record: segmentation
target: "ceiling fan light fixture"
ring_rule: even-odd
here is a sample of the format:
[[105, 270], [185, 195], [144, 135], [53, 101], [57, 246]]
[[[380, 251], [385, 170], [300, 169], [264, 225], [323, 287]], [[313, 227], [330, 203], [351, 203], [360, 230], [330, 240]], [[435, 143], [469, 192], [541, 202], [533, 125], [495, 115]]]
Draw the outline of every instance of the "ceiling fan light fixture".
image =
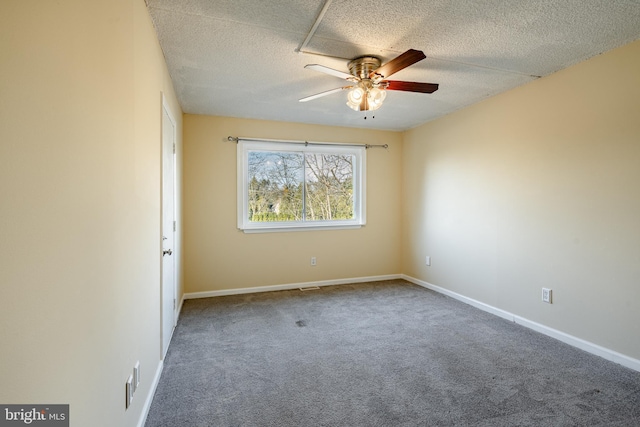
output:
[[365, 90], [359, 86], [356, 86], [348, 92], [347, 99], [347, 105], [354, 110], [359, 111], [360, 109], [360, 105], [362, 101], [365, 96]]
[[362, 84], [350, 90], [347, 96], [347, 105], [352, 109], [356, 111], [369, 111], [376, 110], [381, 107], [383, 102], [386, 97], [386, 91], [376, 87], [367, 87]]
[[355, 58], [348, 63], [349, 74], [317, 64], [309, 64], [304, 68], [310, 68], [327, 74], [345, 79], [350, 82], [352, 86], [346, 86], [303, 98], [298, 101], [304, 102], [334, 93], [345, 89], [349, 89], [347, 96], [347, 106], [356, 111], [369, 111], [376, 110], [381, 107], [386, 97], [386, 90], [425, 93], [432, 93], [438, 90], [438, 84], [415, 82], [387, 80], [393, 74], [426, 58], [423, 52], [415, 49], [410, 49], [381, 66], [381, 58], [373, 56], [363, 56]]
[[374, 110], [379, 109], [387, 95], [385, 90], [374, 87], [369, 91], [368, 96], [369, 100], [370, 110]]
[[357, 86], [349, 91], [348, 93], [348, 97], [349, 101], [356, 103], [359, 103], [364, 95], [365, 91], [361, 87]]

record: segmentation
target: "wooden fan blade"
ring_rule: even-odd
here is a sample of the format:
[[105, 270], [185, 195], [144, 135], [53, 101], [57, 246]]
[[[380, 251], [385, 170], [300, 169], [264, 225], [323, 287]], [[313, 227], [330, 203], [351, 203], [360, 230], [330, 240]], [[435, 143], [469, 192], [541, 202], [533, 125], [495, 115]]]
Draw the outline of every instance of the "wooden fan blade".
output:
[[391, 90], [406, 91], [411, 92], [428, 93], [432, 93], [438, 90], [439, 85], [432, 83], [411, 82], [403, 81], [394, 81], [388, 80], [382, 82], [387, 84], [386, 89]]
[[329, 95], [343, 90], [351, 88], [353, 86], [346, 86], [344, 87], [336, 88], [334, 89], [322, 92], [300, 99], [299, 102], [305, 102]]
[[305, 68], [320, 72], [331, 75], [337, 77], [345, 79], [354, 78], [351, 74], [337, 70], [317, 64], [307, 64]]
[[384, 79], [397, 72], [426, 58], [425, 54], [421, 51], [412, 49], [409, 50], [388, 62], [377, 69], [371, 72], [369, 77], [373, 78], [377, 75]]

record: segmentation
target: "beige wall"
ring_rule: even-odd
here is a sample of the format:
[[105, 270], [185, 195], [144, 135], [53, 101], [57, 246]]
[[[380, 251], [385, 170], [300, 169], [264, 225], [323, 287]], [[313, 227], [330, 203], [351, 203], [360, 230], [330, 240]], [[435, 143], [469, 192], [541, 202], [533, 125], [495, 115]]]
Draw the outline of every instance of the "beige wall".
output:
[[[70, 403], [72, 426], [134, 426], [138, 422], [160, 359], [160, 209], [161, 149], [160, 145], [161, 91], [166, 93], [181, 127], [181, 113], [143, 0], [116, 0], [96, 2], [77, 0], [45, 1], [23, 0], [0, 5], [0, 130], [0, 290], [0, 403]], [[136, 360], [141, 361], [142, 383], [131, 408], [124, 412], [124, 384]]]
[[[637, 329], [640, 319], [640, 44], [636, 42], [405, 133], [403, 157], [403, 245], [405, 252], [403, 273], [640, 360], [640, 341]], [[541, 303], [541, 287], [553, 288], [553, 305]], [[432, 256], [432, 267], [425, 267], [424, 256]]]
[[[338, 279], [365, 277], [400, 273], [400, 218], [401, 134], [391, 132], [204, 116], [184, 115], [184, 132], [185, 278], [186, 293]], [[278, 139], [379, 144], [389, 144], [389, 150], [377, 148], [367, 150], [367, 226], [354, 230], [246, 234], [237, 229], [236, 202], [236, 144], [226, 141], [227, 136], [237, 136]], [[311, 256], [317, 257], [317, 266], [310, 267]]]

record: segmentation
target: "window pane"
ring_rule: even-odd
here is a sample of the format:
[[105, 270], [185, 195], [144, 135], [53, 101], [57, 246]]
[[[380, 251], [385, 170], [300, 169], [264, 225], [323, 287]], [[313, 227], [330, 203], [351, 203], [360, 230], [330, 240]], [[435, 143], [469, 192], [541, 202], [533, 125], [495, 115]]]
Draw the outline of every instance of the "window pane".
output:
[[342, 220], [354, 218], [353, 177], [353, 168], [355, 156], [351, 154], [340, 155], [328, 154], [305, 154], [306, 176], [306, 220], [310, 221], [325, 220]]
[[326, 143], [308, 143], [250, 140], [239, 140], [237, 149], [238, 173], [237, 178], [238, 228], [247, 233], [255, 233], [300, 230], [358, 228], [366, 224], [366, 176], [366, 147]]
[[302, 198], [303, 180], [303, 157], [302, 153], [253, 151], [248, 153], [249, 186], [248, 191], [248, 220], [252, 222], [297, 221], [302, 220], [303, 204]]

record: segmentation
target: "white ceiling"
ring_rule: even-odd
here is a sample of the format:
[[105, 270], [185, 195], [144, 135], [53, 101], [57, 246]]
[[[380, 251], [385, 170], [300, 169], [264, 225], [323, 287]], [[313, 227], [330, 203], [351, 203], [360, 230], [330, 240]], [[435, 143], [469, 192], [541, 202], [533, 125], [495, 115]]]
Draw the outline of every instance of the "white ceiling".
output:
[[[146, 0], [183, 110], [187, 113], [393, 130], [406, 130], [454, 111], [640, 38], [640, 0], [274, 0]], [[393, 75], [393, 80], [439, 83], [440, 89], [432, 94], [389, 91], [383, 106], [375, 112], [356, 112], [347, 108], [345, 91], [304, 103], [297, 102], [300, 98], [344, 85], [345, 80], [303, 68], [307, 64], [316, 63], [347, 72], [347, 60], [361, 55], [376, 55], [386, 62], [410, 48], [421, 50], [427, 55], [426, 59]], [[326, 3], [327, 9], [303, 53], [299, 51]]]

